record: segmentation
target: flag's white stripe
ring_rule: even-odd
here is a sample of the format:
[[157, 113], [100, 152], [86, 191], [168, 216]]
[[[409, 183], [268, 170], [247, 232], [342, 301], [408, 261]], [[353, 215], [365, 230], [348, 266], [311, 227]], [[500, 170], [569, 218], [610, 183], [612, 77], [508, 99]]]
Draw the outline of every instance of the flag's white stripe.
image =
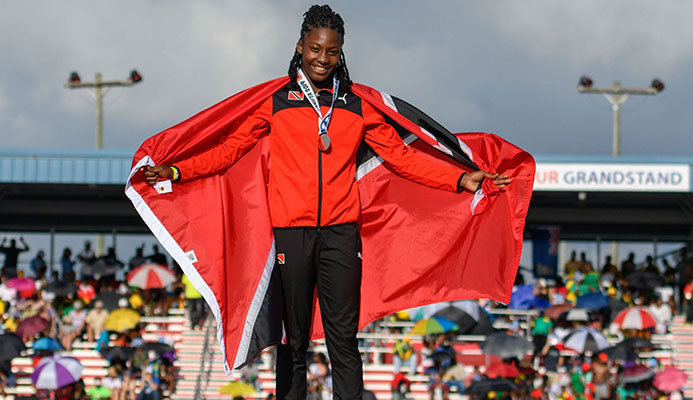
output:
[[485, 196], [483, 190], [481, 188], [475, 192], [472, 200], [470, 206], [472, 213], [474, 212], [477, 206]]
[[[369, 173], [382, 164], [384, 160], [380, 156], [376, 156], [371, 158], [367, 161], [358, 166], [356, 173], [356, 180], [359, 180]], [[409, 145], [419, 138], [415, 134], [410, 134], [404, 138], [403, 141], [406, 145]]]
[[397, 111], [397, 108], [390, 94], [384, 92], [380, 92], [382, 98], [384, 103], [385, 104], [389, 107], [395, 111]]
[[230, 376], [231, 370], [226, 359], [226, 354], [224, 342], [223, 327], [219, 304], [211, 289], [202, 278], [199, 273], [186, 256], [184, 251], [173, 238], [136, 190], [131, 186], [131, 179], [143, 166], [155, 166], [154, 162], [149, 156], [145, 156], [133, 167], [126, 183], [126, 188], [125, 193], [130, 200], [141, 217], [157, 239], [171, 256], [176, 260], [190, 281], [207, 302], [211, 309], [216, 320], [217, 328], [217, 337], [219, 344], [226, 374]]
[[474, 162], [473, 154], [470, 148], [458, 137], [457, 136], [458, 145], [459, 143], [460, 147], [465, 154], [467, 155], [470, 160], [470, 161]]
[[234, 368], [237, 368], [241, 365], [246, 362], [248, 355], [248, 350], [252, 337], [253, 329], [265, 297], [275, 263], [276, 256], [275, 241], [272, 236], [272, 243], [269, 254], [266, 261], [261, 278], [253, 298], [246, 317], [242, 334], [241, 339], [234, 363]]

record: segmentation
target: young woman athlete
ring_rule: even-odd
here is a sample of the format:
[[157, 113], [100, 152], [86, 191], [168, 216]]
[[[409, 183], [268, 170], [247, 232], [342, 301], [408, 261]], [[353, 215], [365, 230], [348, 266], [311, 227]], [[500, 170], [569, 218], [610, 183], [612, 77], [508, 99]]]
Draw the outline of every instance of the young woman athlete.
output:
[[400, 175], [428, 186], [450, 191], [476, 191], [483, 179], [491, 179], [500, 189], [511, 182], [507, 176], [478, 171], [467, 173], [453, 164], [433, 162], [414, 153], [402, 141], [393, 127], [385, 122], [384, 117], [350, 91], [351, 82], [342, 49], [345, 31], [342, 18], [326, 6], [313, 6], [305, 13], [299, 39], [289, 69], [290, 83], [269, 98], [234, 131], [213, 148], [171, 166], [161, 165], [146, 168], [144, 172], [148, 183], [154, 185], [160, 179], [170, 179], [175, 183], [218, 172], [231, 165], [265, 135], [269, 135], [271, 164], [269, 176], [268, 195], [284, 298], [283, 320], [287, 343], [278, 346], [276, 385], [278, 399], [306, 399], [306, 354], [309, 343], [314, 292], [316, 288], [332, 369], [334, 399], [361, 399], [363, 388], [362, 367], [356, 336], [358, 328], [361, 278], [360, 239], [358, 221], [360, 209], [356, 179], [356, 154], [359, 144], [364, 140]]

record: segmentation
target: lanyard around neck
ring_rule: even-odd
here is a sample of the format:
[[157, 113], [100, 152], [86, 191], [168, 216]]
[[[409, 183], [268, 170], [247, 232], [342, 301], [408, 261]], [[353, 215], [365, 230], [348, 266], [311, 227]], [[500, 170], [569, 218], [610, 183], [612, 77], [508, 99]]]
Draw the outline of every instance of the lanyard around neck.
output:
[[333, 77], [333, 94], [330, 109], [323, 117], [322, 115], [319, 103], [315, 92], [302, 71], [299, 67], [298, 72], [298, 79], [297, 81], [302, 91], [318, 115], [319, 135], [327, 134], [328, 127], [331, 119], [334, 105], [338, 95], [339, 85], [339, 80], [335, 73]]

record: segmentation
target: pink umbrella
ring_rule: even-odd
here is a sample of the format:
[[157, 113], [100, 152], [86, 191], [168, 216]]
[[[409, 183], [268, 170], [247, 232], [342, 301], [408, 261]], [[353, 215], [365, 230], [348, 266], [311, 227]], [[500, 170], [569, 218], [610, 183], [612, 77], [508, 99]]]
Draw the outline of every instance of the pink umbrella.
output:
[[144, 289], [162, 288], [176, 281], [176, 278], [174, 274], [164, 266], [157, 264], [144, 264], [130, 272], [127, 277], [128, 285], [138, 287]]
[[684, 386], [687, 380], [687, 376], [684, 371], [675, 367], [666, 367], [665, 369], [654, 376], [653, 385], [658, 389], [665, 392], [671, 392], [679, 390]]
[[32, 294], [36, 287], [35, 281], [29, 278], [13, 278], [8, 280], [6, 284], [7, 287], [14, 289], [24, 297], [28, 297]]
[[31, 337], [44, 330], [48, 327], [49, 321], [39, 316], [33, 316], [20, 321], [17, 327], [16, 334], [24, 339]]
[[657, 325], [657, 320], [649, 310], [644, 307], [637, 306], [625, 309], [620, 312], [612, 322], [622, 329], [628, 329], [641, 330], [653, 328]]

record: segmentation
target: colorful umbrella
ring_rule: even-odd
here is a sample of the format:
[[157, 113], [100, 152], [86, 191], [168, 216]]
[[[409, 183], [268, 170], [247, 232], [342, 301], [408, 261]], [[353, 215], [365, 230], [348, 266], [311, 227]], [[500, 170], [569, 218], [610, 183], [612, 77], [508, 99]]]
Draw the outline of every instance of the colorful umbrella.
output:
[[646, 290], [653, 289], [659, 286], [663, 285], [664, 281], [662, 277], [656, 273], [641, 271], [636, 271], [626, 276], [625, 279], [628, 287], [635, 289], [639, 289]]
[[90, 285], [86, 283], [82, 283], [79, 287], [77, 292], [77, 296], [82, 299], [85, 300], [86, 303], [90, 303], [92, 299], [96, 296], [96, 292], [93, 286]]
[[78, 381], [81, 377], [82, 372], [84, 368], [76, 358], [70, 357], [66, 357], [59, 355], [50, 356], [42, 358], [32, 374], [31, 377], [35, 387], [39, 389], [56, 389]]
[[580, 353], [590, 352], [595, 353], [599, 352], [601, 350], [608, 348], [610, 344], [602, 333], [594, 328], [586, 327], [579, 327], [574, 330], [564, 338], [564, 342], [563, 343], [566, 348], [572, 349]]
[[419, 321], [412, 329], [410, 332], [412, 334], [424, 335], [444, 333], [458, 329], [458, 325], [451, 321], [445, 318], [439, 317], [433, 317]]
[[476, 310], [464, 310], [453, 306], [449, 306], [436, 312], [433, 316], [444, 318], [458, 325], [458, 332], [462, 334], [467, 332], [477, 325], [480, 317], [479, 306], [475, 304]]
[[98, 301], [102, 301], [104, 309], [111, 311], [119, 308], [118, 304], [120, 299], [127, 299], [128, 297], [120, 294], [113, 291], [104, 291], [95, 296], [90, 304], [91, 305], [95, 304]]
[[487, 336], [486, 340], [480, 345], [482, 352], [488, 354], [494, 354], [502, 358], [521, 357], [533, 350], [533, 346], [523, 337], [518, 335], [510, 334], [503, 332], [497, 332]]
[[20, 336], [10, 333], [0, 334], [0, 363], [7, 361], [9, 361], [13, 358], [19, 356], [21, 352], [26, 348]]
[[253, 395], [257, 393], [254, 387], [250, 385], [243, 382], [230, 382], [220, 388], [219, 393], [222, 394], [228, 394], [232, 396], [230, 397]]
[[8, 288], [15, 289], [20, 296], [26, 298], [31, 296], [35, 290], [36, 286], [35, 281], [29, 278], [12, 278], [5, 283]]
[[637, 306], [635, 307], [631, 307], [623, 310], [614, 318], [613, 323], [620, 327], [622, 329], [627, 329], [642, 330], [652, 328], [657, 325], [657, 320], [648, 309], [644, 307]]
[[480, 394], [484, 395], [487, 393], [495, 391], [512, 391], [517, 389], [517, 387], [512, 381], [505, 379], [483, 379], [485, 380], [476, 381], [474, 382], [464, 390], [464, 394]]
[[550, 307], [549, 301], [536, 297], [534, 293], [535, 285], [531, 284], [526, 285], [518, 285], [514, 287], [511, 296], [508, 307], [512, 309], [524, 310], [537, 308], [542, 309]]
[[570, 310], [569, 310], [566, 315], [566, 321], [579, 322], [585, 322], [589, 321], [589, 314], [587, 310], [582, 308], [574, 308]]
[[501, 362], [491, 364], [486, 370], [486, 375], [490, 378], [515, 378], [519, 376], [519, 370], [513, 365]]
[[144, 264], [132, 271], [128, 274], [127, 279], [129, 285], [132, 286], [144, 289], [162, 288], [176, 281], [175, 275], [166, 267], [156, 264]]
[[30, 290], [34, 290], [36, 286], [35, 285], [35, 281], [29, 278], [12, 278], [7, 281], [6, 284], [7, 287], [14, 289], [18, 291]]
[[39, 316], [33, 316], [20, 321], [17, 327], [16, 334], [20, 336], [24, 339], [29, 338], [43, 331], [48, 327], [49, 321]]
[[73, 295], [78, 292], [79, 288], [74, 282], [70, 281], [66, 281], [62, 280], [64, 281], [51, 282], [44, 288], [44, 292], [49, 292], [55, 294], [56, 297], [66, 297], [69, 295]]
[[85, 276], [108, 276], [113, 275], [117, 272], [123, 267], [123, 263], [116, 259], [109, 257], [101, 257], [92, 263], [85, 265], [82, 270], [82, 274]]
[[673, 392], [682, 389], [688, 378], [686, 373], [682, 370], [675, 367], [666, 367], [665, 369], [654, 376], [653, 385], [658, 389], [665, 392]]
[[545, 316], [555, 320], [568, 311], [572, 308], [572, 305], [568, 303], [563, 303], [565, 304], [560, 304], [552, 306], [551, 308], [547, 308], [544, 312]]
[[62, 345], [54, 339], [49, 337], [43, 337], [36, 340], [32, 345], [32, 349], [36, 351], [58, 351], [63, 349]]
[[654, 375], [654, 371], [642, 365], [638, 365], [624, 369], [620, 376], [622, 382], [627, 383], [635, 383], [643, 381], [652, 378]]
[[112, 347], [103, 347], [100, 351], [102, 357], [110, 361], [115, 359], [126, 360], [130, 359], [135, 353], [135, 348], [127, 346], [114, 346]]
[[577, 299], [577, 307], [578, 307], [590, 310], [596, 310], [608, 307], [609, 305], [609, 300], [608, 296], [599, 292], [595, 292], [580, 296]]
[[119, 332], [123, 332], [127, 330], [132, 329], [136, 326], [140, 319], [140, 314], [134, 310], [125, 308], [126, 309], [118, 309], [111, 312], [106, 318], [104, 322], [104, 328], [109, 331]]

